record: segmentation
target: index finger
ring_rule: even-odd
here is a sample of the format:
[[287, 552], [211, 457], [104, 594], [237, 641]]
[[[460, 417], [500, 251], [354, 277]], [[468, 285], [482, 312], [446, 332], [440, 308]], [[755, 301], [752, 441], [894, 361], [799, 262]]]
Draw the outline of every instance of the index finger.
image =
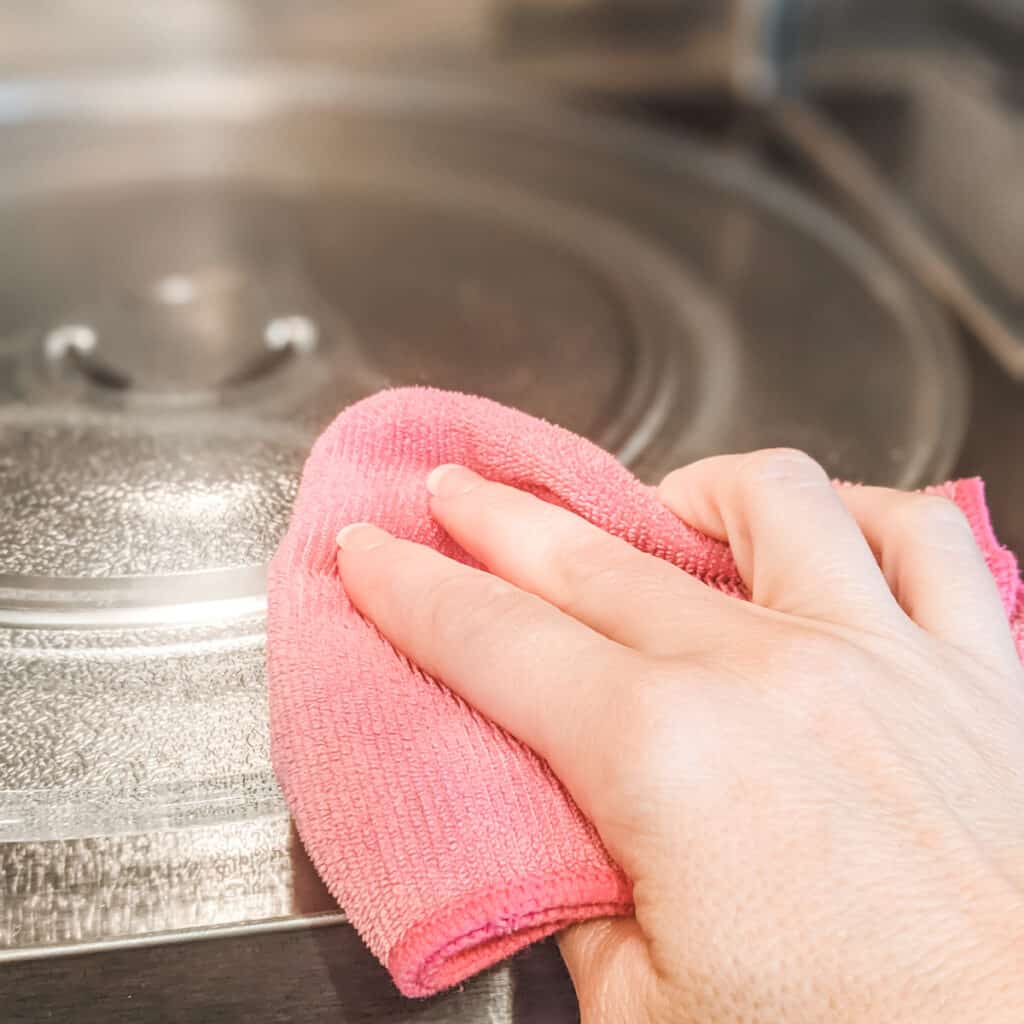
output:
[[595, 761], [616, 748], [612, 734], [613, 701], [622, 699], [621, 681], [636, 673], [637, 654], [594, 631], [543, 600], [495, 576], [454, 561], [429, 548], [394, 537], [376, 527], [359, 523], [339, 535], [339, 569], [349, 599], [399, 651], [543, 757], [586, 813], [592, 814], [596, 797], [592, 780], [603, 776]]

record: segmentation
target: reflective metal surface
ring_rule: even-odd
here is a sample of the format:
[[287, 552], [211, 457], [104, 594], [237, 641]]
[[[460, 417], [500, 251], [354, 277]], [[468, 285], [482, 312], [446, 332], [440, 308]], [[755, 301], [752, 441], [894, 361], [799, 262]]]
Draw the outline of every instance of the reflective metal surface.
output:
[[[285, 526], [302, 458], [316, 432], [346, 403], [389, 384], [427, 383], [486, 393], [593, 437], [649, 478], [701, 454], [776, 444], [806, 446], [838, 476], [909, 486], [946, 472], [957, 452], [965, 413], [959, 359], [939, 317], [876, 253], [826, 215], [740, 160], [556, 109], [421, 82], [252, 72], [0, 86], [0, 596], [0, 958], [25, 963], [50, 953], [336, 920], [336, 912], [295, 842], [269, 767], [263, 672], [263, 569]], [[479, 997], [497, 1020], [521, 1019], [515, 967], [450, 998], [449, 1008], [374, 1019], [438, 1019]]]
[[102, 954], [0, 964], [4, 1024], [31, 1024], [57, 1020], [88, 1024], [257, 1024], [439, 1024], [444, 1021], [471, 1024], [574, 1024], [579, 1020], [572, 989], [553, 942], [545, 943], [441, 996], [415, 1002], [403, 999], [354, 933], [343, 926], [270, 933], [252, 933], [208, 941], [110, 950]]
[[495, 52], [490, 64], [534, 81], [607, 94], [720, 93], [757, 103], [773, 93], [792, 55], [803, 14], [801, 0], [574, 0], [498, 0], [493, 20]]
[[771, 91], [785, 54], [790, 24], [801, 15], [801, 0], [373, 0], [294, 0], [286, 5], [235, 0], [177, 0], [173, 19], [153, 0], [126, 5], [117, 0], [8, 0], [0, 9], [0, 66], [21, 74], [66, 73], [68, 69], [175, 67], [184, 59], [222, 65], [242, 60], [320, 61], [335, 67], [425, 67], [592, 91], [634, 94], [650, 91], [721, 91], [757, 100]]
[[0, 9], [0, 66], [20, 75], [58, 71], [167, 66], [190, 60], [224, 63], [244, 59], [328, 60], [346, 65], [427, 59], [450, 67], [476, 64], [492, 50], [493, 19], [498, 0], [319, 0], [294, 0], [286, 5], [249, 0], [177, 0], [172, 18], [158, 0], [141, 0], [127, 5], [117, 0], [53, 0], [44, 8], [33, 0], [6, 0]]
[[832, 186], [848, 210], [905, 262], [941, 298], [948, 303], [1010, 373], [1024, 378], [1024, 295], [1019, 270], [1024, 254], [1024, 210], [1018, 185], [1024, 165], [1024, 129], [1020, 69], [1008, 70], [978, 51], [932, 49], [921, 51], [869, 50], [824, 54], [807, 66], [805, 102], [781, 102], [775, 110], [776, 124]]

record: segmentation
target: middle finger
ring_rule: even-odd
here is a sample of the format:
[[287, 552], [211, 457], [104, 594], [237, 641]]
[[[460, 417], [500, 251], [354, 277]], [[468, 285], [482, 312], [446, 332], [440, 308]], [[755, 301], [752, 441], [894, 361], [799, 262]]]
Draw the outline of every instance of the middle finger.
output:
[[678, 654], [693, 646], [695, 616], [713, 610], [719, 615], [732, 608], [732, 602], [665, 560], [641, 551], [569, 511], [520, 490], [489, 481], [461, 466], [440, 466], [427, 481], [432, 494], [431, 512], [442, 527], [470, 554], [493, 573], [538, 596], [614, 641], [652, 655]]

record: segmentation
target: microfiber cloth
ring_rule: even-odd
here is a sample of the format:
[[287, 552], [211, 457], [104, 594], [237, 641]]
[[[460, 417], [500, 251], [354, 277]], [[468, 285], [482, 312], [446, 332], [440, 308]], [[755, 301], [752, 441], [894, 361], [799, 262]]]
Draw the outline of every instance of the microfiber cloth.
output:
[[[448, 988], [546, 935], [584, 919], [631, 913], [631, 885], [548, 767], [535, 754], [415, 667], [354, 610], [343, 589], [336, 564], [336, 534], [346, 524], [366, 520], [467, 563], [472, 560], [433, 522], [425, 478], [439, 464], [456, 463], [562, 506], [727, 594], [747, 597], [728, 548], [690, 529], [662, 506], [654, 492], [608, 454], [577, 435], [481, 398], [414, 387], [383, 392], [345, 410], [317, 441], [305, 468], [290, 528], [270, 567], [268, 661], [273, 763], [302, 841], [320, 875], [362, 937], [406, 996], [424, 996]], [[965, 511], [999, 587], [1019, 645], [1024, 644], [1024, 598], [1015, 559], [993, 537], [981, 482], [971, 479], [936, 488]]]

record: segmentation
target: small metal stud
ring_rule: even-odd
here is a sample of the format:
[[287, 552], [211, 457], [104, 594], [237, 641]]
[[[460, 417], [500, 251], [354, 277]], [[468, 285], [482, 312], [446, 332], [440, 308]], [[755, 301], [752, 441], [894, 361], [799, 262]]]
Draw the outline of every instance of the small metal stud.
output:
[[273, 319], [265, 326], [264, 337], [266, 347], [276, 352], [291, 346], [299, 352], [312, 352], [318, 343], [318, 328], [314, 321], [303, 315], [292, 315]]
[[48, 333], [44, 342], [44, 350], [47, 358], [55, 361], [63, 358], [69, 351], [74, 350], [84, 353], [93, 351], [97, 343], [97, 334], [92, 327], [82, 324], [70, 324], [57, 327]]

